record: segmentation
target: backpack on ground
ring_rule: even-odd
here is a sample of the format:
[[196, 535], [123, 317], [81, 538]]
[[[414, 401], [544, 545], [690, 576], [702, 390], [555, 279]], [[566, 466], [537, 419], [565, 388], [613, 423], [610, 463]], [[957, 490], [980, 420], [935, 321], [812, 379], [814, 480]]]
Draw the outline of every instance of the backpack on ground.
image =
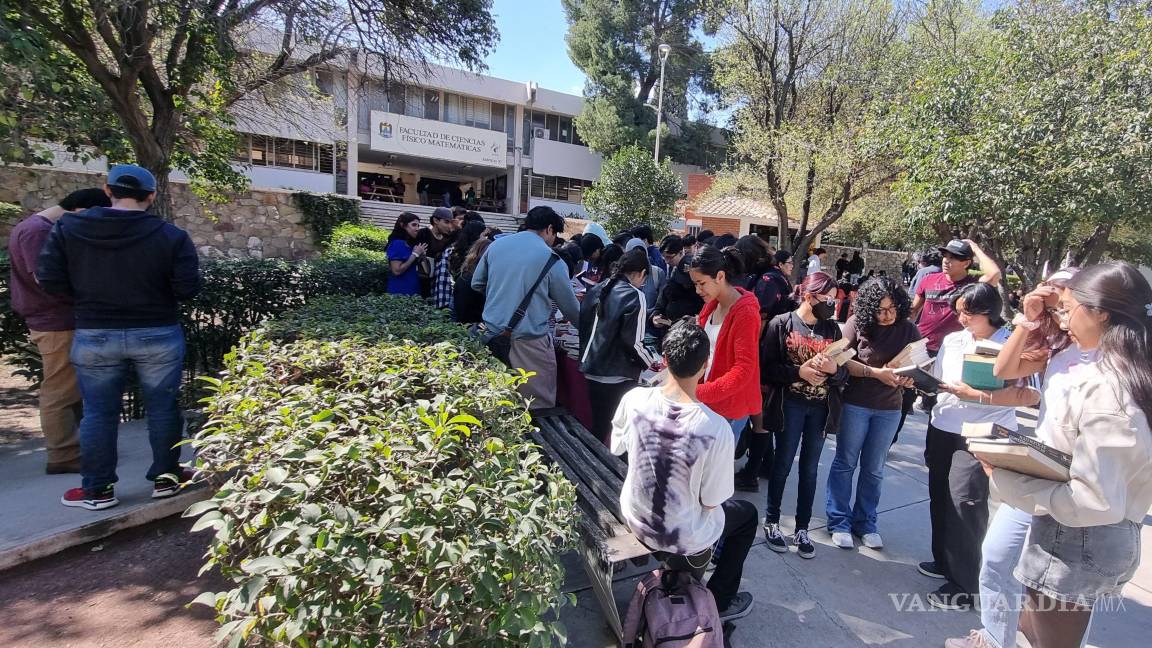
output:
[[712, 593], [688, 572], [657, 569], [644, 577], [638, 584], [629, 606], [624, 626], [624, 648], [724, 648], [723, 626]]

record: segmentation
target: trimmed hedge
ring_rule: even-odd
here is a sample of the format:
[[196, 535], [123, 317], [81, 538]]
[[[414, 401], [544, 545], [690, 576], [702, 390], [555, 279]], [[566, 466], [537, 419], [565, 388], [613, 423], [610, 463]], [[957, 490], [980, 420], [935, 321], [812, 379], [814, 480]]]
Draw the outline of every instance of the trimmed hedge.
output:
[[381, 228], [370, 225], [350, 224], [342, 224], [335, 229], [324, 253], [325, 257], [340, 258], [355, 258], [385, 261], [389, 232]]
[[247, 338], [232, 355], [206, 403], [207, 422], [194, 441], [202, 469], [227, 480], [213, 499], [190, 507], [186, 516], [201, 516], [193, 529], [215, 529], [206, 567], [217, 567], [233, 584], [231, 591], [202, 594], [196, 601], [216, 608], [222, 637], [236, 646], [260, 637], [266, 645], [333, 647], [478, 645], [483, 646], [544, 646], [564, 642], [563, 630], [550, 611], [567, 599], [559, 593], [564, 574], [558, 558], [572, 541], [570, 521], [576, 513], [574, 489], [525, 436], [532, 426], [516, 387], [524, 377], [511, 375], [437, 311], [412, 298], [385, 296], [346, 301], [322, 297]]
[[328, 193], [296, 192], [293, 196], [302, 212], [302, 222], [310, 227], [315, 243], [322, 244], [327, 241], [336, 227], [342, 223], [358, 223], [360, 219], [360, 202], [358, 198], [352, 198], [338, 194]]

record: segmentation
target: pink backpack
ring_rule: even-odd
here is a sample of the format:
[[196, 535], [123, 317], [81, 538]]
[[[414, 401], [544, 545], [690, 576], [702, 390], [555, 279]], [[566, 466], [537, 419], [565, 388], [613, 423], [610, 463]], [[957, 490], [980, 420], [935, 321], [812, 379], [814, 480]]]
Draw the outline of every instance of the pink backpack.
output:
[[624, 625], [624, 648], [635, 648], [642, 645], [647, 648], [722, 648], [724, 644], [722, 625], [713, 594], [686, 571], [667, 571], [656, 569], [641, 580], [631, 600]]

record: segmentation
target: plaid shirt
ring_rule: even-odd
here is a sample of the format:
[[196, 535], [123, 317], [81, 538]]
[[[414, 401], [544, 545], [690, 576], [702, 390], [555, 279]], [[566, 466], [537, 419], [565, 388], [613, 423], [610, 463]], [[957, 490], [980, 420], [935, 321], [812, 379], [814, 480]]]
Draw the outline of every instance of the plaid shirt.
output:
[[433, 274], [433, 305], [438, 308], [451, 310], [454, 305], [453, 297], [454, 293], [454, 282], [448, 267], [449, 251], [445, 250], [435, 267]]

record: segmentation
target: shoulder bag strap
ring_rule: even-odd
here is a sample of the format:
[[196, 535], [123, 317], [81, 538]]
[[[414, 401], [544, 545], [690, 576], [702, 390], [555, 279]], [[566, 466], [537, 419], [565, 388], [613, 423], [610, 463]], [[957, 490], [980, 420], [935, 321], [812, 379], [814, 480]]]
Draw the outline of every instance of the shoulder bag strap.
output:
[[518, 306], [502, 333], [510, 335], [519, 324], [524, 317], [534, 294], [542, 282], [546, 277], [555, 263], [559, 260], [559, 256], [553, 252], [550, 252], [550, 257], [537, 278]]

